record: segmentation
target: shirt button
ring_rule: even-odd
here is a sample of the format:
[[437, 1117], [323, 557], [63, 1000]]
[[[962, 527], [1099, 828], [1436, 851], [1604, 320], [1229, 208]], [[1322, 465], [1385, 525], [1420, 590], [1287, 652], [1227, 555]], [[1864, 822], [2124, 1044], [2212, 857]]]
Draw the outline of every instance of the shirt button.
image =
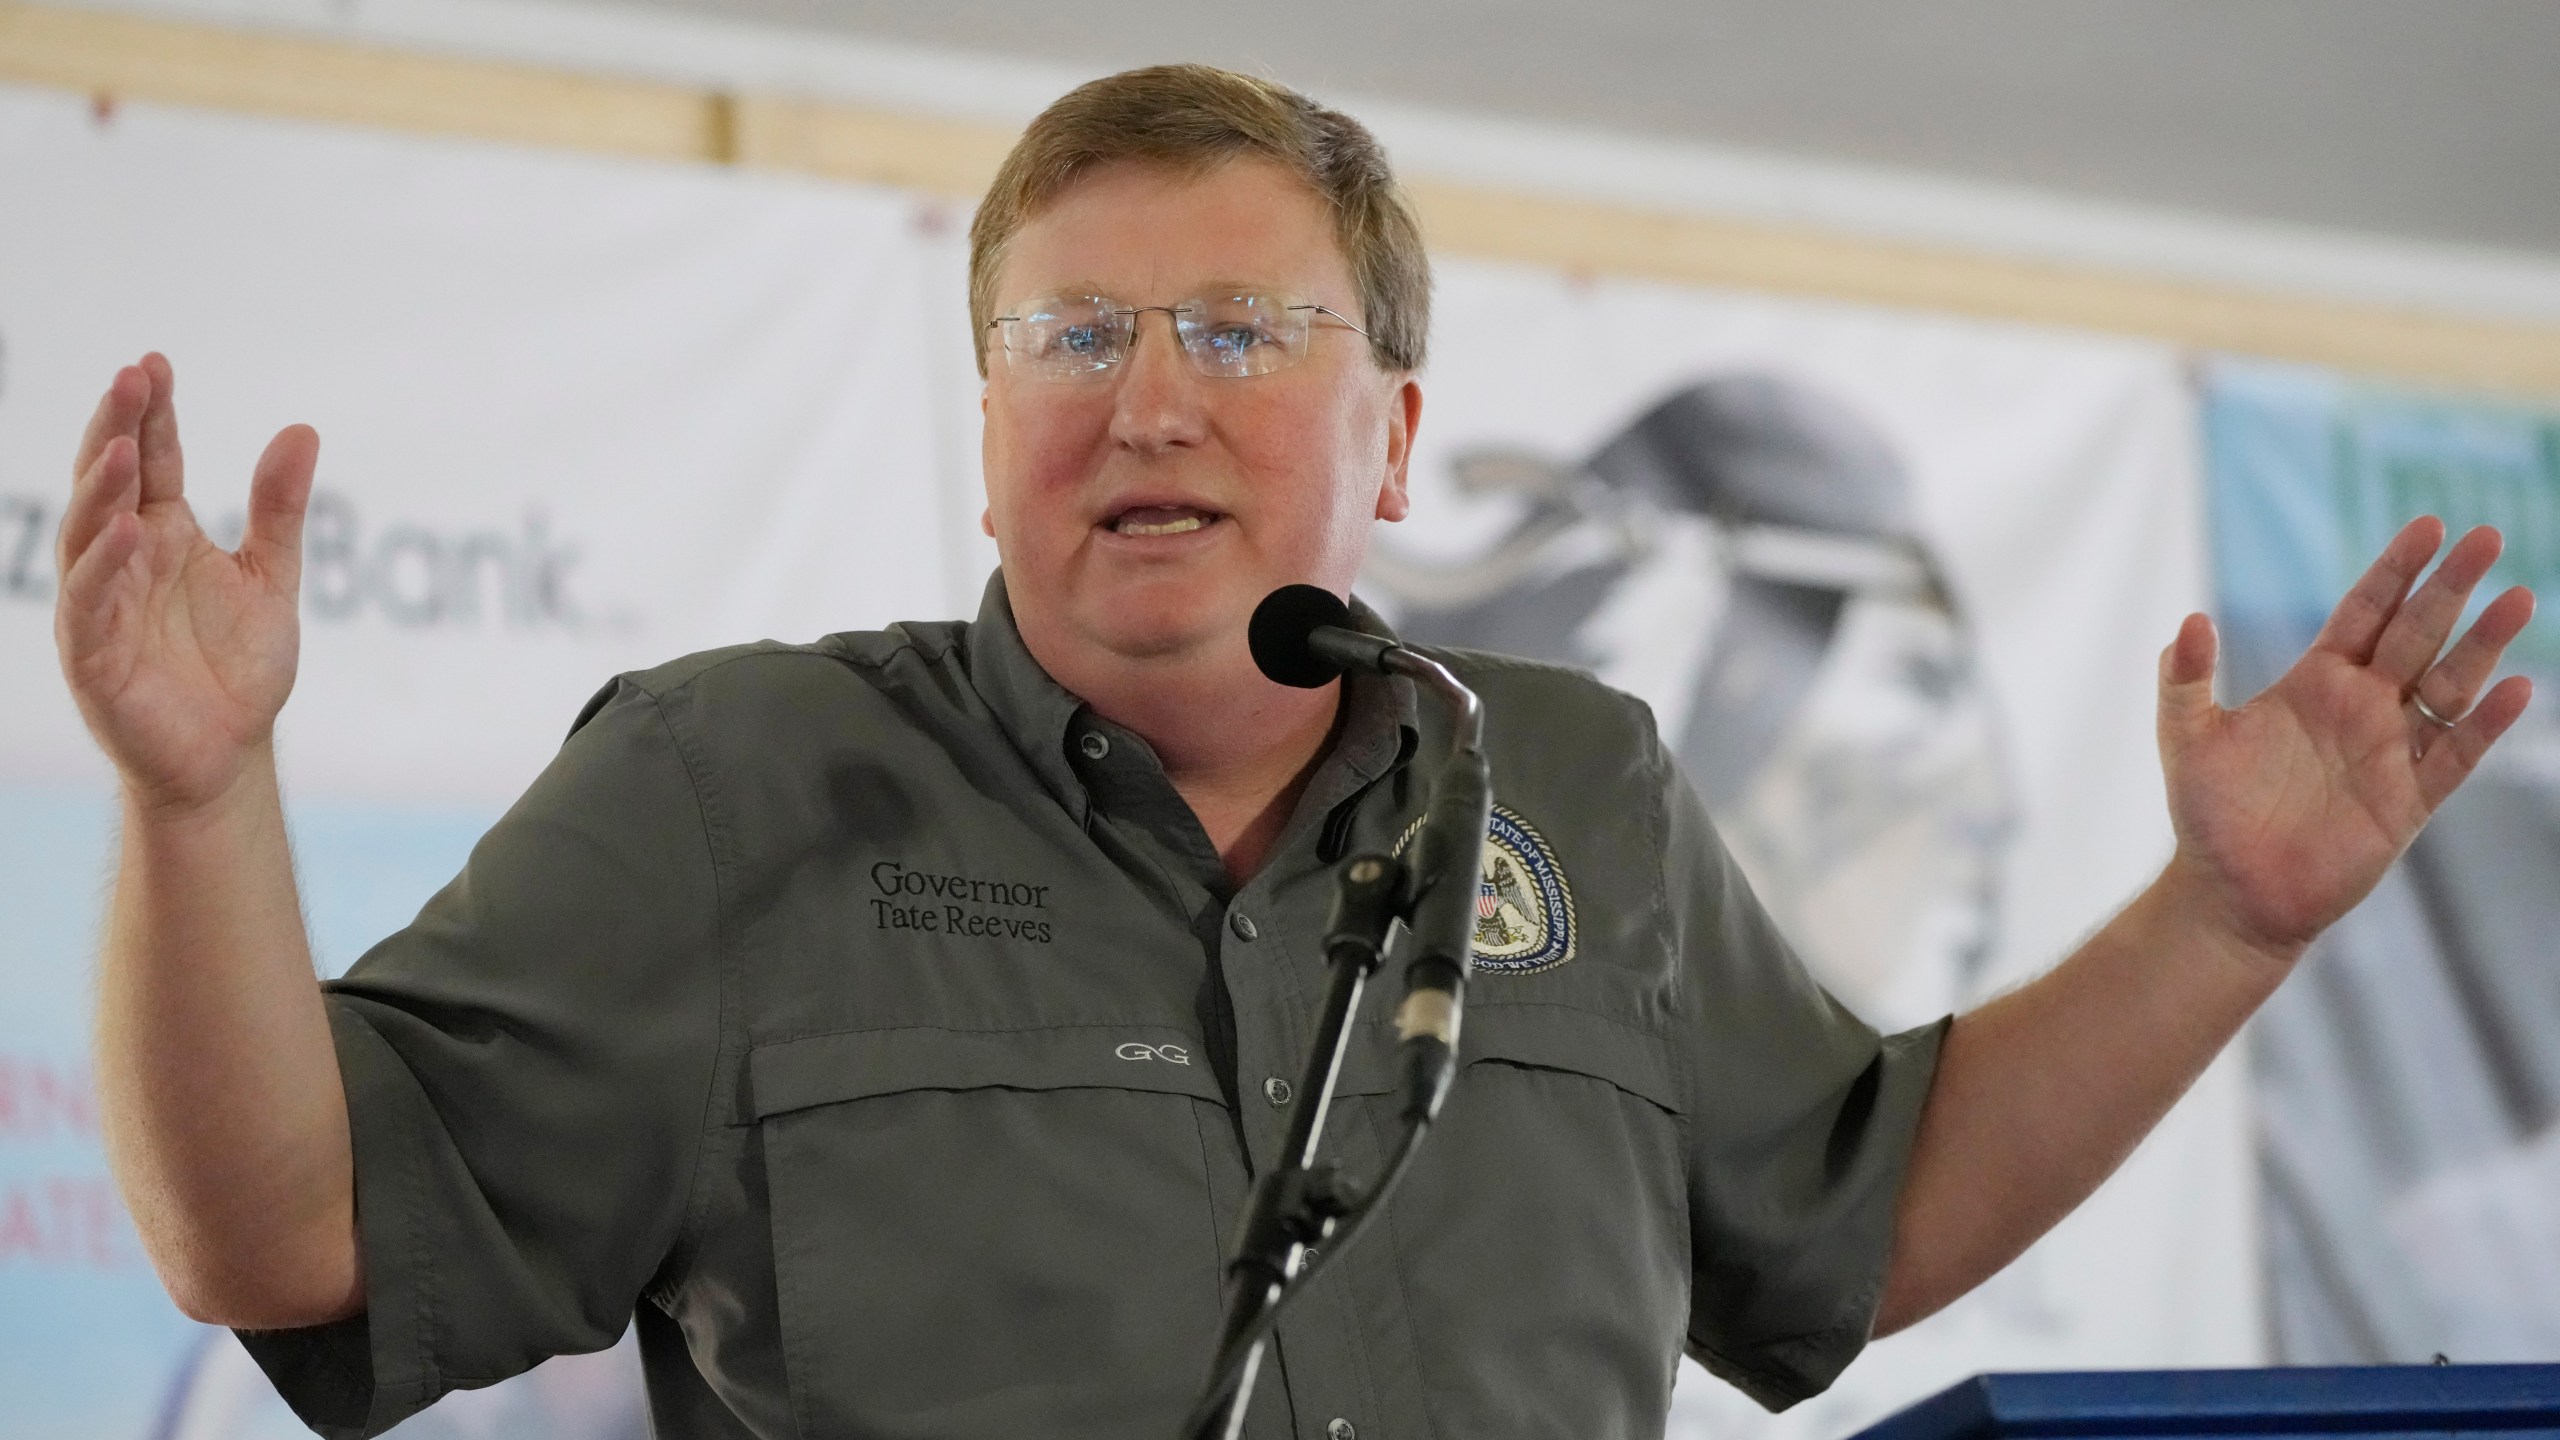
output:
[[1258, 937], [1258, 928], [1249, 916], [1241, 912], [1235, 912], [1230, 919], [1230, 926], [1234, 934], [1241, 940], [1252, 941]]
[[1108, 737], [1098, 732], [1087, 732], [1081, 738], [1080, 747], [1084, 755], [1093, 760], [1102, 760], [1110, 753], [1110, 742]]
[[1327, 1440], [1356, 1440], [1357, 1434], [1356, 1427], [1346, 1418], [1336, 1417], [1329, 1422], [1326, 1428]]
[[1292, 1088], [1286, 1080], [1278, 1077], [1270, 1077], [1263, 1082], [1263, 1092], [1271, 1105], [1278, 1107], [1287, 1105], [1292, 1097]]

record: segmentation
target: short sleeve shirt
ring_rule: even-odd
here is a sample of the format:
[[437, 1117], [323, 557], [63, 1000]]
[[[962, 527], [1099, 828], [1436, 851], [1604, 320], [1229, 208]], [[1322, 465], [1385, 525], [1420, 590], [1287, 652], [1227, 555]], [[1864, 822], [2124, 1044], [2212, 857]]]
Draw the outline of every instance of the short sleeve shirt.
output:
[[[1222, 1260], [1253, 1177], [1276, 1162], [1327, 972], [1318, 949], [1339, 861], [1398, 849], [1421, 815], [1444, 742], [1402, 680], [1349, 679], [1336, 737], [1265, 866], [1238, 888], [1147, 745], [1056, 686], [1024, 648], [999, 577], [979, 618], [716, 651], [616, 680], [586, 709], [554, 762], [415, 921], [326, 988], [353, 1129], [366, 1311], [338, 1325], [243, 1336], [300, 1415], [326, 1436], [374, 1435], [453, 1389], [487, 1384], [638, 1329], [657, 1433], [674, 1436], [1169, 1436], [1205, 1375], [1222, 1307]], [[1485, 852], [1461, 1069], [1443, 1114], [1383, 1218], [1313, 1281], [1279, 1327], [1245, 1431], [1254, 1440], [1407, 1437], [1658, 1437], [1682, 1349], [1772, 1408], [1820, 1391], [1864, 1344], [1882, 1283], [1896, 1195], [1943, 1027], [1880, 1038], [1813, 984], [1753, 899], [1638, 703], [1568, 669], [1455, 652], [1452, 667], [1482, 695], [1498, 807]], [[1348, 1174], [1372, 1175], [1397, 1136], [1390, 980], [1370, 988], [1325, 1134]]]

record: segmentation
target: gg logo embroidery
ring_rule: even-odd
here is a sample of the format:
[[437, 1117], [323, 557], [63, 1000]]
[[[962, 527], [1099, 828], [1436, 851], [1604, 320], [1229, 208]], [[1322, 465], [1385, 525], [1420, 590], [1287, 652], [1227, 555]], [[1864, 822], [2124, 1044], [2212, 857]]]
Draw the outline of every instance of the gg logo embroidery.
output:
[[1123, 1043], [1115, 1049], [1115, 1055], [1124, 1060], [1139, 1061], [1160, 1060], [1170, 1063], [1187, 1066], [1191, 1063], [1189, 1054], [1183, 1047], [1171, 1044], [1153, 1045], [1135, 1041]]
[[[1575, 911], [1569, 884], [1552, 850], [1533, 826], [1507, 807], [1493, 807], [1482, 857], [1473, 941], [1475, 969], [1497, 975], [1525, 975], [1551, 969], [1572, 959], [1575, 953]], [[1401, 857], [1421, 829], [1419, 819], [1399, 839], [1394, 851]]]

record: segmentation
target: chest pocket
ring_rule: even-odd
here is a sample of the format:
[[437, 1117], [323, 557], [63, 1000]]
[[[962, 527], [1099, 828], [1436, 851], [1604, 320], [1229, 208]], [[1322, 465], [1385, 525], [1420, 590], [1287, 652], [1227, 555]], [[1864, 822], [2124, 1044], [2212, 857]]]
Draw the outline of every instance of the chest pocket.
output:
[[[1587, 1010], [1555, 1004], [1473, 1004], [1464, 1017], [1460, 1048], [1463, 1066], [1433, 1133], [1392, 1205], [1397, 1248], [1423, 1371], [1452, 1381], [1436, 1388], [1434, 1423], [1444, 1435], [1659, 1435], [1689, 1309], [1690, 1255], [1682, 1092], [1663, 1041]], [[1346, 1086], [1379, 1097], [1364, 1102], [1383, 1140], [1395, 1133], [1395, 1104], [1383, 1034], [1345, 1074]]]
[[830, 1034], [757, 1046], [748, 1059], [748, 1088], [768, 1192], [785, 1363], [800, 1434], [1120, 1436], [1172, 1428], [1205, 1364], [1219, 1315], [1220, 1226], [1210, 1196], [1204, 1126], [1227, 1126], [1217, 1083], [1191, 1037], [1163, 1026], [1082, 1026], [998, 1032], [915, 1028]]

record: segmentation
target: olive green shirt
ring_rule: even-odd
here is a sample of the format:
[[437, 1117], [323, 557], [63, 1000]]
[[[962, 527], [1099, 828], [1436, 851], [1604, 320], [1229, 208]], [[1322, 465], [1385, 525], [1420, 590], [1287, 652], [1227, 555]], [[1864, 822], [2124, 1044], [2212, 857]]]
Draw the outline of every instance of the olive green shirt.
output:
[[[243, 1337], [302, 1417], [326, 1436], [374, 1435], [443, 1395], [612, 1343], [635, 1321], [661, 1436], [1171, 1438], [1211, 1356], [1226, 1247], [1253, 1176], [1276, 1161], [1326, 975], [1318, 946], [1339, 858], [1397, 847], [1421, 813], [1444, 743], [1402, 680], [1350, 680], [1340, 730], [1261, 873], [1238, 889], [1143, 739], [1102, 720], [1051, 680], [1023, 647], [999, 578], [979, 618], [716, 651], [618, 679], [589, 705], [553, 763], [418, 917], [327, 988], [352, 1125], [367, 1310], [337, 1325]], [[1496, 794], [1459, 1081], [1390, 1212], [1299, 1299], [1280, 1328], [1246, 1432], [1255, 1440], [1660, 1436], [1681, 1349], [1772, 1408], [1820, 1391], [1865, 1343], [1882, 1281], [1895, 1199], [1942, 1026], [1881, 1039], [1812, 983], [1751, 896], [1637, 702], [1562, 668], [1464, 653], [1452, 665], [1484, 698]], [[1326, 1133], [1350, 1174], [1372, 1174], [1395, 1137], [1391, 964], [1369, 996]]]

